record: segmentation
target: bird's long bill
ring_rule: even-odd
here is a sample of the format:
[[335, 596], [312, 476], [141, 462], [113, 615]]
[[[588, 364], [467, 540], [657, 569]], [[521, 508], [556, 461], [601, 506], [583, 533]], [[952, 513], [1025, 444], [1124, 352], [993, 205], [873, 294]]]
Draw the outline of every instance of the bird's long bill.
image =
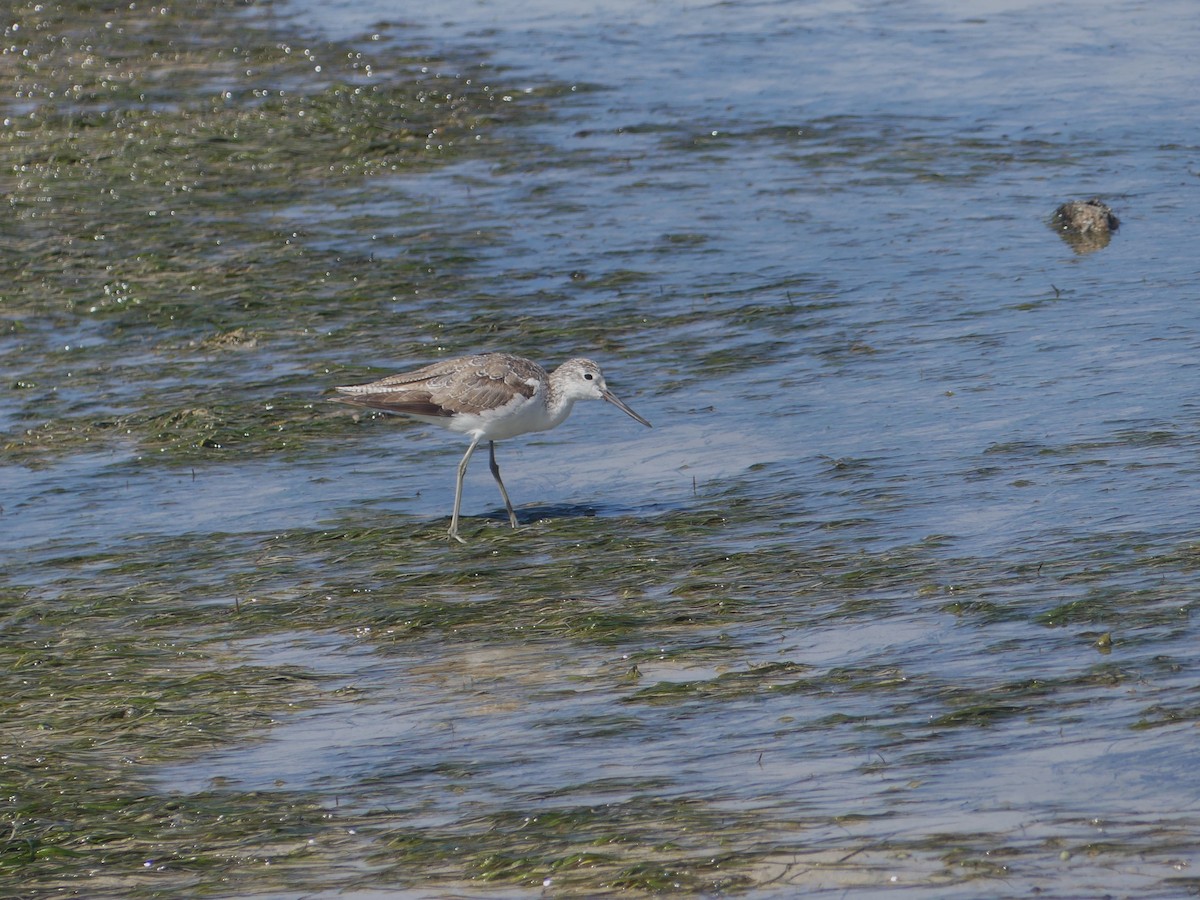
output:
[[604, 390], [602, 394], [603, 399], [611, 403], [631, 417], [640, 423], [648, 427], [652, 427], [650, 422], [634, 411], [610, 391]]

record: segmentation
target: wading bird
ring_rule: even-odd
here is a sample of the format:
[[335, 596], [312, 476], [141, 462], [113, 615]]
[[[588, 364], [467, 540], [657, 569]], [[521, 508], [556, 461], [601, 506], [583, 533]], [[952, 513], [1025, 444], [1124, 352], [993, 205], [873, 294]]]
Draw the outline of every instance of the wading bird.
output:
[[471, 442], [458, 466], [454, 506], [448, 535], [465, 544], [458, 532], [464, 477], [471, 457], [481, 441], [488, 441], [490, 470], [497, 483], [513, 528], [517, 528], [517, 518], [496, 464], [494, 442], [529, 433], [550, 430], [564, 422], [577, 400], [601, 399], [611, 403], [647, 428], [651, 424], [609, 391], [599, 365], [589, 359], [573, 358], [549, 373], [531, 360], [504, 353], [489, 353], [445, 360], [408, 373], [393, 375], [371, 383], [339, 387], [337, 401], [407, 417], [470, 436]]

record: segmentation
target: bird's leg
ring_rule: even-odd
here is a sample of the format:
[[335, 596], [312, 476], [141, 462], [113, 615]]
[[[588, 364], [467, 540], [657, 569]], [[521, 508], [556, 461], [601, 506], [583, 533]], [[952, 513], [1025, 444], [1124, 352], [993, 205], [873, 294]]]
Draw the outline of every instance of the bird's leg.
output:
[[480, 437], [476, 437], [470, 444], [459, 465], [457, 471], [455, 498], [451, 523], [448, 535], [461, 543], [467, 543], [458, 535], [458, 526], [464, 479], [469, 461], [479, 442]]
[[498, 465], [496, 461], [494, 449], [494, 441], [489, 441], [489, 467], [498, 485], [509, 515], [510, 524], [513, 529], [518, 528], [518, 523], [517, 518], [509, 497], [501, 479]]

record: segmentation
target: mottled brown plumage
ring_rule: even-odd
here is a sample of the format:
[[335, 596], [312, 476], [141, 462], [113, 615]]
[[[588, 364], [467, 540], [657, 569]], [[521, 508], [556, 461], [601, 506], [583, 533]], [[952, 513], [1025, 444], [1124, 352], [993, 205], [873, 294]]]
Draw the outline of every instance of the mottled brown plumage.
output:
[[546, 371], [534, 362], [514, 355], [496, 353], [447, 360], [410, 372], [390, 376], [370, 384], [336, 388], [347, 396], [335, 398], [343, 402], [402, 415], [432, 417], [449, 417], [460, 414], [478, 415], [504, 407], [516, 397], [532, 398], [538, 385], [549, 381]]

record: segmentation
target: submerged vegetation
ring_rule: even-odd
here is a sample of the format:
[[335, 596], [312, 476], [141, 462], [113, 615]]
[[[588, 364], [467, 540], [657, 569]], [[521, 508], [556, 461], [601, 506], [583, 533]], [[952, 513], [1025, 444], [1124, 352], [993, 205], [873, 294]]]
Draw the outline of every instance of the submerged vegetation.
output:
[[[922, 788], [910, 773], [968, 751], [960, 735], [979, 729], [1035, 729], [1086, 710], [1108, 710], [1115, 733], [1198, 720], [1196, 712], [1157, 698], [1180, 668], [1171, 658], [1116, 663], [1093, 644], [1093, 623], [1059, 624], [1052, 611], [1087, 598], [1088, 553], [1058, 560], [1024, 604], [1012, 602], [1030, 578], [977, 560], [944, 558], [938, 541], [868, 553], [822, 544], [803, 557], [760, 531], [785, 511], [734, 506], [723, 517], [706, 508], [640, 525], [618, 518], [567, 517], [524, 525], [516, 540], [502, 522], [482, 525], [449, 566], [442, 522], [417, 535], [385, 515], [274, 534], [163, 538], [141, 547], [92, 548], [10, 566], [1, 611], [6, 804], [10, 833], [0, 849], [0, 884], [16, 896], [55, 896], [83, 883], [89, 896], [159, 896], [165, 893], [363, 886], [551, 885], [569, 894], [738, 892], [778, 879], [781, 884], [876, 884], [912, 855], [931, 884], [1006, 877], [1064, 855], [1120, 857], [1125, 844], [1097, 850], [1083, 824], [1063, 822], [1044, 832], [883, 836], [891, 807]], [[747, 733], [722, 732], [713, 746], [751, 772], [764, 765], [806, 770], [805, 746], [822, 735], [847, 757], [842, 775], [874, 786], [839, 816], [837, 844], [805, 799], [749, 808], [734, 776], [723, 791], [685, 791], [661, 765], [580, 770], [550, 790], [514, 789], [495, 804], [438, 807], [463, 793], [504, 791], [499, 762], [471, 746], [518, 724], [534, 708], [563, 763], [596, 747], [654, 746], [692, 715], [748, 723]], [[333, 706], [358, 706], [361, 716], [412, 715], [415, 730], [450, 728], [460, 736], [431, 757], [406, 738], [367, 775], [323, 788], [285, 775], [273, 785], [216, 782], [180, 792], [155, 776], [162, 766], [250, 739], [269, 740], [274, 725]], [[882, 619], [898, 625], [915, 617], [965, 631], [982, 656], [1003, 659], [1011, 626], [1040, 629], [1062, 663], [1035, 676], [1008, 677], [993, 667], [967, 680], [891, 656], [888, 644], [835, 667], [804, 663], [794, 644], [831, 626], [869, 628]], [[1181, 572], [1161, 554], [1140, 554], [1108, 575], [1134, 581], [1153, 570], [1161, 585], [1110, 616], [1120, 643], [1184, 622], [1196, 604], [1179, 605], [1172, 582]], [[369, 651], [367, 662], [285, 649], [296, 639]], [[389, 671], [415, 695], [376, 697], [370, 670]], [[1140, 716], [1116, 712], [1133, 683], [1145, 694]], [[1184, 850], [1178, 835], [1162, 832], [1155, 861]], [[1006, 616], [965, 599], [1008, 596]], [[575, 696], [590, 699], [579, 711], [554, 705]], [[750, 538], [762, 548], [753, 554], [732, 549]]]
[[[377, 311], [394, 296], [417, 296], [434, 279], [447, 280], [434, 258], [379, 251], [391, 241], [386, 233], [355, 254], [326, 251], [310, 239], [298, 206], [325, 198], [349, 208], [366, 204], [380, 179], [485, 150], [496, 124], [537, 109], [538, 98], [503, 89], [503, 76], [479, 61], [454, 63], [424, 55], [370, 54], [371, 43], [336, 45], [308, 39], [264, 7], [213, 0], [175, 5], [62, 3], [20, 5], [8, 15], [0, 71], [10, 93], [1, 99], [0, 162], [9, 209], [0, 259], [0, 336], [4, 341], [3, 387], [12, 408], [0, 437], [5, 458], [32, 465], [87, 448], [131, 445], [142, 453], [201, 459], [215, 450], [275, 453], [325, 429], [309, 403], [245, 403], [256, 392], [287, 393], [289, 379], [278, 363], [303, 346], [310, 362], [291, 373], [297, 382], [321, 363], [310, 345], [315, 336]], [[262, 351], [276, 360], [268, 373], [261, 369]]]

